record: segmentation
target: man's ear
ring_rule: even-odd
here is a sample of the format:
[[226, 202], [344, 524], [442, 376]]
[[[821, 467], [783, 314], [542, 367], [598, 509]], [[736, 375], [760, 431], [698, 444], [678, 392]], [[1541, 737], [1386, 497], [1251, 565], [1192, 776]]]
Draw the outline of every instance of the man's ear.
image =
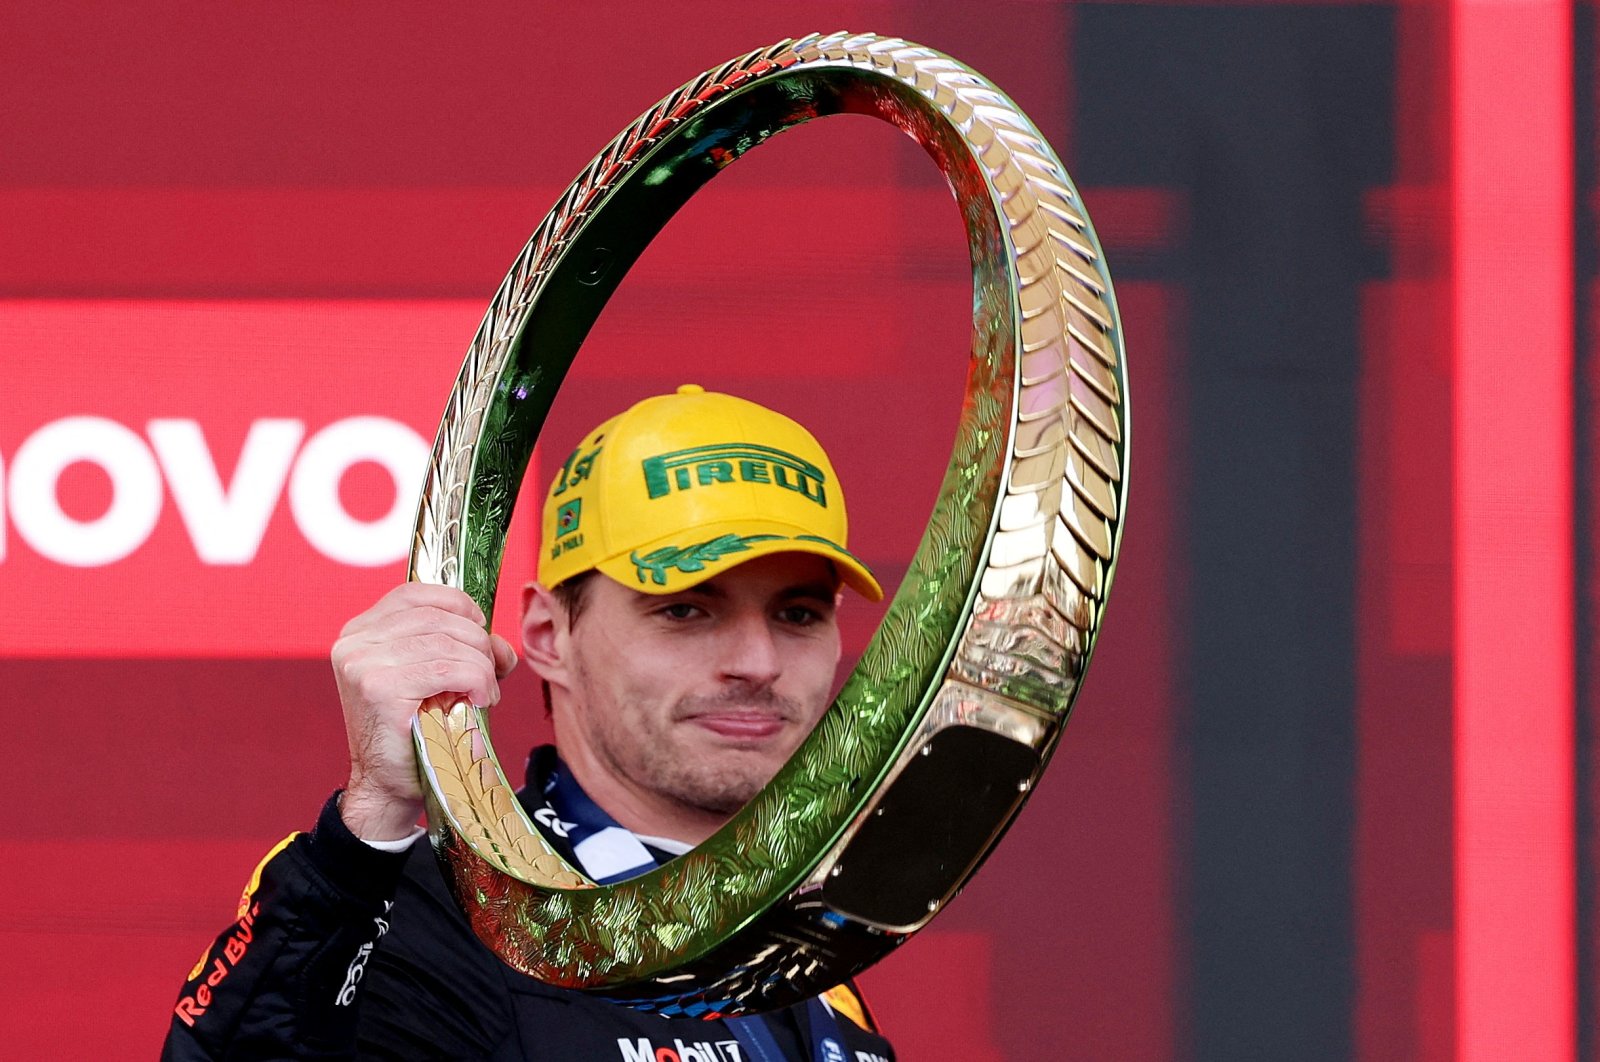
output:
[[547, 589], [537, 582], [530, 582], [523, 587], [522, 641], [524, 661], [545, 681], [560, 685], [565, 685], [565, 654], [567, 627], [567, 619], [564, 611]]

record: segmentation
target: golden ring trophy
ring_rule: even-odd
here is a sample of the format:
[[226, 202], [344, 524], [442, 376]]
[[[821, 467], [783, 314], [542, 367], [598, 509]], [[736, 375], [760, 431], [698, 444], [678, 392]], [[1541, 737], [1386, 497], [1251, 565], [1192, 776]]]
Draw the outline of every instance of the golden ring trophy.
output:
[[659, 869], [615, 885], [597, 886], [550, 850], [527, 819], [494, 756], [483, 711], [458, 698], [426, 703], [413, 725], [433, 842], [450, 887], [479, 937], [509, 965], [543, 980], [667, 1014], [717, 1017], [773, 1009], [819, 993], [878, 960], [923, 926], [958, 892], [1018, 812], [1057, 743], [1100, 626], [1125, 514], [1128, 425], [1122, 332], [1101, 249], [1072, 181], [1037, 129], [995, 86], [952, 58], [903, 40], [841, 33], [783, 41], [704, 73], [648, 110], [597, 155], [538, 227], [494, 298], [470, 347], [437, 437], [419, 507], [410, 578], [462, 588], [490, 613], [509, 519], [537, 434], [580, 343], [630, 265], [682, 204], [726, 165], [781, 130], [831, 113], [866, 113], [893, 123], [919, 142], [945, 173], [965, 221], [974, 283], [972, 347], [956, 442], [928, 527], [882, 624], [827, 714], [777, 777], [711, 839]]

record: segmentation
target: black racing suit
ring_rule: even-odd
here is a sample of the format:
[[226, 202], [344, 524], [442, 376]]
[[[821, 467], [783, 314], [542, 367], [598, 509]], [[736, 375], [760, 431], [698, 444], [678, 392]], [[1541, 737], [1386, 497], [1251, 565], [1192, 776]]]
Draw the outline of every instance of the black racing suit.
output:
[[[725, 1022], [661, 1017], [541, 983], [506, 966], [476, 939], [447, 889], [426, 841], [394, 854], [366, 846], [345, 827], [331, 798], [310, 834], [294, 834], [268, 854], [246, 888], [236, 922], [220, 935], [190, 973], [175, 1006], [163, 1059], [393, 1058], [398, 1059], [540, 1059], [600, 1062], [744, 1062], [755, 1059]], [[821, 998], [832, 1024], [820, 1035], [804, 1004], [764, 1017], [763, 1024], [784, 1059], [868, 1062], [893, 1059], [892, 1049], [875, 1031], [854, 988], [842, 986]], [[555, 758], [541, 749], [530, 762], [529, 786], [518, 793], [526, 807], [538, 799], [537, 765]], [[572, 862], [570, 846], [535, 819], [546, 839]]]

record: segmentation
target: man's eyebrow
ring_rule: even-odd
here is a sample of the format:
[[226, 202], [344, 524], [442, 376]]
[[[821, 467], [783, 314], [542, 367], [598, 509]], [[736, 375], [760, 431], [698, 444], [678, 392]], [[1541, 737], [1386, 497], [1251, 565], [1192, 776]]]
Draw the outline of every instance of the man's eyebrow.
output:
[[838, 586], [819, 581], [787, 587], [777, 595], [782, 599], [788, 600], [800, 598], [809, 598], [827, 600], [832, 600], [838, 592]]

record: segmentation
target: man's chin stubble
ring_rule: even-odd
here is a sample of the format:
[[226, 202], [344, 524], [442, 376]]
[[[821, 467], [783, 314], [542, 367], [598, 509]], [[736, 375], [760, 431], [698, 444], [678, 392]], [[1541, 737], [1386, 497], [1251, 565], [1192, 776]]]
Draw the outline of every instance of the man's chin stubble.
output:
[[681, 775], [670, 780], [666, 788], [674, 800], [702, 811], [727, 817], [738, 812], [763, 789], [770, 776], [759, 779], [752, 777], [698, 777], [691, 775]]

